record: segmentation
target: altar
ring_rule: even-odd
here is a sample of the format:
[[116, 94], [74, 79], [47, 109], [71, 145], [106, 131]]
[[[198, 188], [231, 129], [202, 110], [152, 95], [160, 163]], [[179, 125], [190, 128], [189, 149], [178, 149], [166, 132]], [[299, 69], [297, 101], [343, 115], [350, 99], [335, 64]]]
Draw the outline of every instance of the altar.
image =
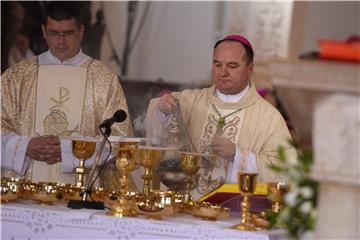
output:
[[21, 201], [17, 202], [1, 204], [1, 239], [100, 239], [207, 239], [245, 239], [268, 240], [287, 239], [285, 230], [281, 229], [254, 231], [246, 231], [234, 230], [229, 227], [239, 222], [240, 218], [231, 218], [224, 221], [208, 221], [197, 218], [187, 214], [179, 214], [173, 217], [164, 218], [159, 220], [146, 219], [144, 216], [119, 218], [106, 215], [106, 211], [102, 210], [90, 210], [86, 209], [76, 210], [67, 208], [65, 204], [47, 205], [36, 204], [31, 201]]

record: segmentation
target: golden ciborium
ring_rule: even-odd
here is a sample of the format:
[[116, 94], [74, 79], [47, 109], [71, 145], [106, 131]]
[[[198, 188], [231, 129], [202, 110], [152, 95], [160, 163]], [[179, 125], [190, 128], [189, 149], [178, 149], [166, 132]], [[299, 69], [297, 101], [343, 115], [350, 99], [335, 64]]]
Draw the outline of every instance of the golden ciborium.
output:
[[136, 216], [137, 214], [136, 208], [136, 204], [131, 197], [126, 194], [129, 192], [129, 179], [128, 174], [136, 167], [137, 161], [139, 156], [137, 146], [138, 142], [133, 141], [123, 141], [119, 142], [118, 155], [116, 161], [116, 167], [120, 174], [119, 182], [120, 184], [121, 190], [119, 191], [119, 195], [116, 202], [113, 205], [112, 203], [111, 210], [106, 214], [111, 215], [118, 217], [132, 216]]
[[271, 207], [271, 211], [278, 213], [280, 212], [282, 206], [283, 200], [284, 195], [289, 191], [289, 185], [283, 182], [268, 182], [267, 185], [268, 197], [272, 204]]
[[188, 177], [187, 178], [187, 183], [186, 190], [184, 196], [184, 207], [186, 208], [190, 208], [190, 209], [194, 206], [195, 202], [193, 200], [191, 195], [191, 191], [193, 187], [193, 176], [198, 172], [200, 168], [201, 154], [197, 153], [186, 152], [182, 152], [181, 154], [180, 161], [182, 170], [187, 173]]
[[232, 226], [232, 228], [240, 230], [245, 230], [250, 231], [255, 230], [255, 226], [251, 223], [249, 210], [250, 208], [250, 204], [249, 197], [255, 192], [257, 174], [255, 173], [250, 173], [240, 172], [238, 176], [239, 180], [239, 186], [240, 192], [243, 196], [243, 200], [241, 204], [241, 223], [236, 225]]
[[84, 187], [84, 182], [85, 166], [84, 164], [85, 160], [89, 159], [94, 153], [96, 146], [96, 142], [81, 140], [74, 139], [72, 142], [72, 146], [73, 154], [75, 157], [79, 159], [79, 166], [75, 168], [76, 177], [75, 181], [76, 183], [76, 187], [80, 188]]
[[139, 149], [139, 160], [142, 165], [144, 168], [144, 175], [141, 177], [144, 179], [143, 192], [142, 192], [145, 197], [151, 196], [150, 195], [152, 187], [152, 174], [154, 166], [156, 166], [159, 162], [161, 157], [161, 153], [162, 149], [158, 147], [150, 146], [139, 146], [138, 151]]

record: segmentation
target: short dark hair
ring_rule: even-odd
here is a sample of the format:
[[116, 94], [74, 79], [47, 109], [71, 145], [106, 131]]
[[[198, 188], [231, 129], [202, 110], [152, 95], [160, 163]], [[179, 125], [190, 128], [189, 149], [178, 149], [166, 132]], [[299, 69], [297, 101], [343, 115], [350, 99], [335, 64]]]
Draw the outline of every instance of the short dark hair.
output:
[[243, 42], [233, 39], [222, 39], [224, 40], [219, 40], [219, 41], [215, 43], [214, 47], [214, 51], [218, 45], [221, 45], [219, 44], [226, 41], [231, 42], [238, 42], [242, 44], [245, 49], [246, 53], [246, 59], [247, 63], [252, 63], [254, 58], [254, 53], [252, 47], [248, 45], [243, 43]]
[[56, 21], [69, 20], [73, 18], [75, 18], [76, 23], [79, 28], [83, 23], [82, 14], [80, 10], [80, 4], [72, 1], [52, 1], [47, 4], [44, 18], [43, 19], [43, 24], [46, 25], [47, 23], [47, 18], [49, 17]]

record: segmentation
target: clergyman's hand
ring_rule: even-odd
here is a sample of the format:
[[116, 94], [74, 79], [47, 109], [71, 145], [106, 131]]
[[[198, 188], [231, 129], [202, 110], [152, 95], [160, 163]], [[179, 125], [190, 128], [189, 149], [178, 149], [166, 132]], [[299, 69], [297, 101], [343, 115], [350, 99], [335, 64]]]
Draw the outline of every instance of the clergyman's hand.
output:
[[51, 135], [47, 135], [49, 136], [44, 136], [34, 137], [29, 141], [26, 154], [29, 157], [33, 159], [51, 164], [61, 161], [61, 152], [60, 141], [58, 137]]
[[228, 139], [223, 137], [218, 137], [215, 137], [211, 144], [211, 148], [213, 153], [229, 161], [233, 162], [236, 150], [236, 145]]
[[177, 107], [177, 99], [173, 96], [170, 94], [164, 94], [160, 99], [158, 103], [159, 110], [166, 115], [168, 115], [171, 111], [172, 110]]

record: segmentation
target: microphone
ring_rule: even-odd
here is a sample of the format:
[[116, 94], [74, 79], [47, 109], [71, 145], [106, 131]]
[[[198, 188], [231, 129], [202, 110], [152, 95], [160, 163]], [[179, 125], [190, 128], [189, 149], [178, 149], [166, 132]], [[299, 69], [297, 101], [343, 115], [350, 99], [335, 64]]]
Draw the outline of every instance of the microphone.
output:
[[[88, 194], [91, 193], [90, 184], [92, 179], [95, 172], [95, 170], [98, 165], [103, 149], [108, 137], [110, 136], [111, 132], [111, 126], [116, 122], [122, 122], [126, 120], [127, 116], [126, 112], [124, 110], [120, 109], [120, 110], [116, 111], [111, 118], [104, 120], [99, 126], [100, 131], [104, 136], [104, 138], [100, 146], [94, 163], [88, 176], [87, 182], [85, 184], [85, 191], [84, 191], [82, 196], [82, 200], [71, 200], [69, 201], [67, 206], [70, 208], [77, 209], [85, 208], [92, 209], [104, 209], [104, 205], [102, 202], [88, 201], [87, 198]], [[102, 129], [103, 128], [105, 128], [105, 132], [103, 133]]]
[[127, 117], [127, 113], [123, 110], [121, 109], [117, 111], [116, 111], [111, 118], [104, 120], [99, 126], [99, 128], [105, 128], [105, 134], [107, 137], [110, 136], [111, 132], [111, 126], [116, 122], [121, 122], [125, 121]]

